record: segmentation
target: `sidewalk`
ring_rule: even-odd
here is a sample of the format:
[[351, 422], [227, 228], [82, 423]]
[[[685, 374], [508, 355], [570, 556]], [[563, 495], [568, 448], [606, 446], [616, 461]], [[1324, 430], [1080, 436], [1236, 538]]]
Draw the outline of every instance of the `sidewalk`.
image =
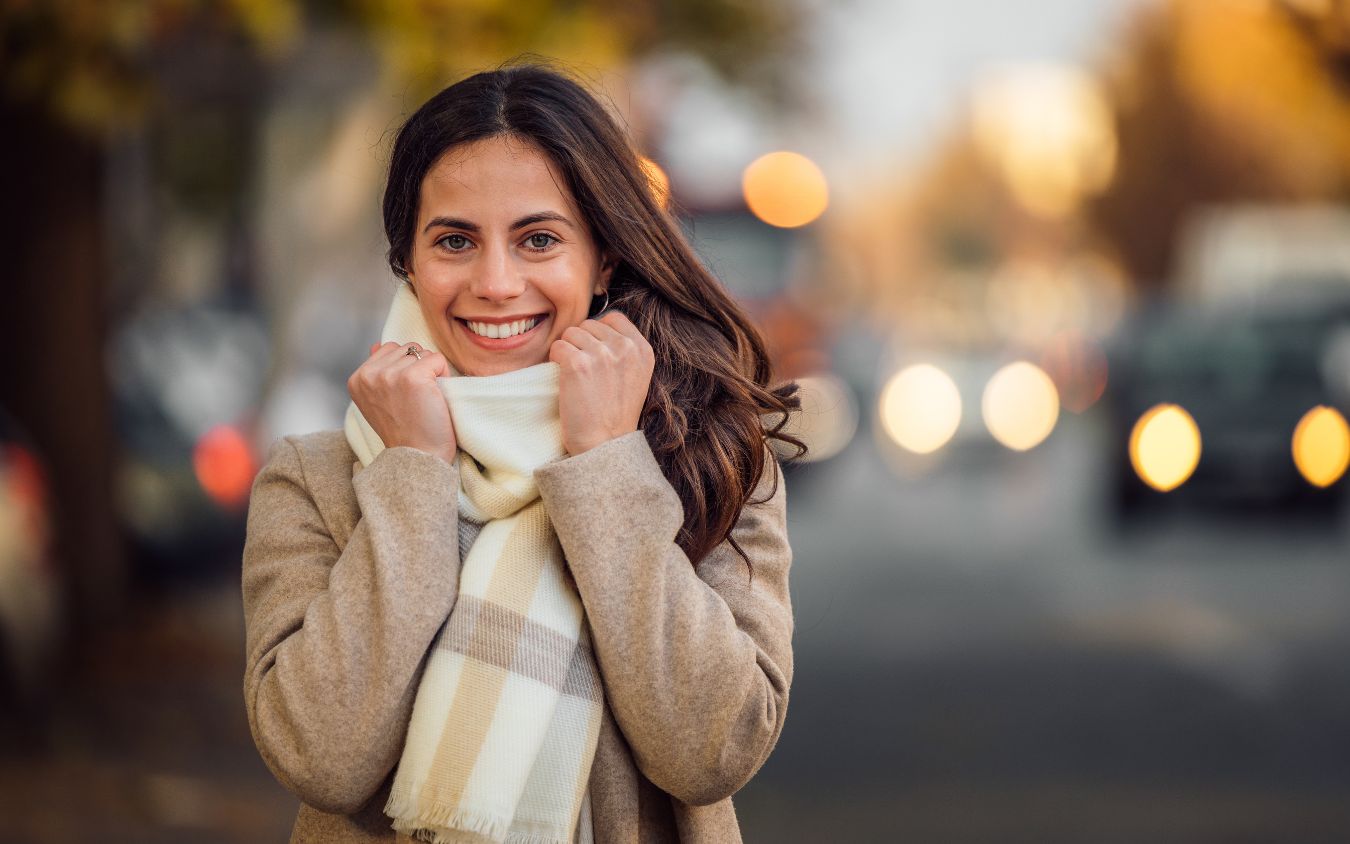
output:
[[237, 582], [231, 580], [196, 586], [140, 602], [124, 623], [76, 650], [68, 675], [57, 686], [45, 725], [0, 723], [0, 842], [144, 842], [148, 844], [192, 842], [284, 842], [288, 837], [298, 802], [274, 780], [256, 753], [249, 733], [242, 694], [243, 651], [242, 614]]

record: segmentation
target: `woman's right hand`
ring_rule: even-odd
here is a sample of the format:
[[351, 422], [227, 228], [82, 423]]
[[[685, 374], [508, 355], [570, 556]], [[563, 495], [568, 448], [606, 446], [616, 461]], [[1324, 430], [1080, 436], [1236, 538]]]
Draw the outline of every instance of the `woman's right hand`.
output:
[[421, 360], [407, 353], [407, 347], [392, 342], [371, 346], [371, 356], [348, 379], [347, 386], [353, 401], [387, 448], [407, 446], [440, 456], [448, 462], [453, 462], [456, 450], [456, 440], [447, 402], [436, 382], [437, 377], [450, 376], [447, 360], [437, 352], [423, 348]]

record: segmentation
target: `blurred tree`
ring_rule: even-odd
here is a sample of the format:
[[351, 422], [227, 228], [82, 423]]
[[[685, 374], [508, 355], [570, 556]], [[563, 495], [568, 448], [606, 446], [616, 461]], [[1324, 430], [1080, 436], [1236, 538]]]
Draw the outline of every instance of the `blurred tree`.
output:
[[1340, 0], [1241, 2], [1234, 0], [1174, 0], [1148, 9], [1133, 25], [1111, 70], [1120, 157], [1114, 183], [1089, 210], [1096, 225], [1117, 248], [1131, 276], [1144, 288], [1163, 285], [1173, 269], [1178, 237], [1187, 215], [1199, 205], [1219, 202], [1345, 200], [1350, 189], [1350, 101], [1345, 6]]
[[1281, 0], [1280, 10], [1296, 28], [1301, 36], [1310, 43], [1328, 72], [1332, 74], [1343, 88], [1350, 88], [1350, 3], [1345, 0]]
[[541, 0], [209, 0], [0, 0], [0, 63], [6, 100], [38, 104], [59, 122], [76, 127], [102, 129], [135, 124], [154, 103], [174, 68], [163, 63], [164, 52], [179, 43], [226, 43], [245, 48], [251, 59], [281, 60], [309, 30], [327, 27], [350, 28], [376, 41], [390, 73], [413, 84], [410, 94], [427, 94], [470, 69], [491, 66], [526, 51], [583, 69], [605, 69], [654, 51], [685, 51], [700, 55], [732, 81], [758, 86], [767, 94], [782, 93], [790, 67], [785, 60], [796, 44], [799, 18], [790, 5], [763, 0], [692, 0], [675, 4], [658, 0], [597, 0], [557, 3]]
[[92, 624], [120, 604], [125, 576], [112, 504], [114, 441], [104, 360], [108, 321], [122, 303], [111, 301], [109, 251], [103, 232], [105, 216], [122, 212], [104, 207], [109, 140], [147, 135], [155, 188], [172, 196], [171, 208], [211, 221], [232, 243], [226, 251], [237, 260], [221, 273], [247, 297], [251, 258], [249, 208], [257, 130], [273, 74], [286, 73], [286, 61], [311, 33], [336, 29], [370, 40], [383, 60], [384, 73], [414, 102], [469, 70], [494, 65], [526, 51], [543, 55], [590, 75], [658, 51], [696, 52], [729, 78], [775, 96], [792, 87], [786, 58], [794, 46], [800, 15], [772, 0], [581, 0], [565, 3], [524, 0], [0, 0], [0, 151], [17, 167], [0, 202], [7, 257], [6, 307], [0, 309], [0, 350], [11, 363], [0, 378], [0, 403], [29, 429], [52, 470], [58, 542], [75, 623]]

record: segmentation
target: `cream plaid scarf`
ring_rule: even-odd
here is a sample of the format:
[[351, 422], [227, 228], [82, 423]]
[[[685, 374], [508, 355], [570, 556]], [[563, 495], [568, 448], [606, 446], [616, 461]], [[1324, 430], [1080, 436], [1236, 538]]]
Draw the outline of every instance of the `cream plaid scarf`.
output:
[[[457, 603], [433, 645], [416, 696], [403, 753], [385, 809], [396, 830], [433, 842], [480, 841], [571, 844], [595, 751], [602, 714], [602, 691], [579, 596], [533, 479], [533, 469], [564, 455], [557, 404], [558, 367], [547, 363], [495, 376], [438, 378], [450, 408], [458, 445], [460, 516], [483, 526], [462, 564]], [[381, 341], [418, 342], [425, 348], [436, 348], [408, 284], [400, 283]], [[349, 444], [365, 466], [385, 447], [353, 403], [348, 409], [345, 428]]]

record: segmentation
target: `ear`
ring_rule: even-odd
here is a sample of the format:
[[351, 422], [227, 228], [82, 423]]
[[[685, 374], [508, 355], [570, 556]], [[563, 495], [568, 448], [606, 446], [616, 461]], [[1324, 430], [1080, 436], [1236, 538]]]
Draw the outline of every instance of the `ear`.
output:
[[610, 253], [606, 252], [603, 257], [596, 288], [594, 292], [595, 295], [601, 295], [606, 291], [610, 284], [612, 275], [619, 262], [617, 257]]
[[[415, 273], [408, 267], [402, 265], [402, 262], [394, 261], [395, 265], [401, 270], [403, 279], [408, 282], [414, 293], [416, 292]], [[411, 260], [407, 262], [411, 265]], [[396, 276], [399, 276], [396, 271]]]

